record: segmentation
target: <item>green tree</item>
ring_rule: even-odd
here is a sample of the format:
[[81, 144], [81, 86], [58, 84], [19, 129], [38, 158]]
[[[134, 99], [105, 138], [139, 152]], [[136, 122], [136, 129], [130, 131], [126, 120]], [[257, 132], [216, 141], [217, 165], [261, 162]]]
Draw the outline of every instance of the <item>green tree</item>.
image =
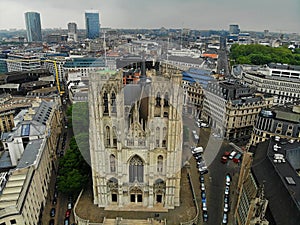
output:
[[299, 59], [300, 55], [300, 51], [293, 51], [284, 46], [275, 48], [258, 44], [244, 45], [232, 44], [230, 51], [230, 57], [231, 61], [233, 61], [238, 64], [251, 64], [260, 65], [269, 63], [273, 62], [274, 63], [284, 63], [292, 65], [300, 65], [300, 61]]
[[70, 193], [75, 194], [81, 190], [87, 182], [88, 178], [88, 174], [90, 173], [90, 168], [82, 156], [77, 145], [76, 141], [74, 137], [70, 141], [70, 148], [66, 152], [64, 156], [59, 160], [59, 165], [58, 188], [60, 192], [66, 193]]
[[74, 169], [62, 174], [58, 177], [58, 190], [66, 194], [76, 194], [85, 186], [83, 185], [87, 183], [88, 177], [84, 175], [82, 175], [82, 174], [79, 170], [74, 168]]

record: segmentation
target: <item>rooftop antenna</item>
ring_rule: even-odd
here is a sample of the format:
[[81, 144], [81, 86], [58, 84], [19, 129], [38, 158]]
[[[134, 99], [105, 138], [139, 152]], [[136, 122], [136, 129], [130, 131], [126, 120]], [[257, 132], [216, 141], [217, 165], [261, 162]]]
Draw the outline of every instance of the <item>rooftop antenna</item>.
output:
[[170, 38], [168, 38], [167, 47], [167, 65], [166, 72], [168, 75], [168, 71], [169, 57], [168, 51], [169, 49], [169, 44]]
[[180, 50], [182, 50], [182, 42], [183, 28], [183, 22], [182, 24], [181, 32], [180, 39]]

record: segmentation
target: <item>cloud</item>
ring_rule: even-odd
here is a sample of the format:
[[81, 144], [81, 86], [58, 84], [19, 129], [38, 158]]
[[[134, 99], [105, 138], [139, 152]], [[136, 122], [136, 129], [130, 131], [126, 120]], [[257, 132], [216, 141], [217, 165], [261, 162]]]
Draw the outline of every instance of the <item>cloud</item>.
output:
[[271, 31], [283, 30], [289, 32], [300, 32], [300, 28], [299, 24], [300, 18], [300, 2], [297, 0], [284, 1], [280, 0], [254, 0], [250, 1], [230, 0], [225, 1], [221, 0], [154, 0], [150, 1], [134, 0], [111, 0], [107, 1], [91, 0], [54, 0], [50, 1], [32, 0], [0, 0], [0, 29], [11, 28], [25, 28], [24, 15], [25, 11], [36, 11], [41, 13], [42, 27], [44, 28], [57, 27], [66, 28], [68, 22], [72, 21], [77, 23], [79, 28], [84, 28], [84, 11], [87, 9], [96, 9], [100, 11], [100, 22], [103, 27], [122, 28], [146, 28], [173, 27], [183, 27], [195, 29], [228, 29], [229, 23], [238, 23], [242, 30], [261, 30], [268, 29]]

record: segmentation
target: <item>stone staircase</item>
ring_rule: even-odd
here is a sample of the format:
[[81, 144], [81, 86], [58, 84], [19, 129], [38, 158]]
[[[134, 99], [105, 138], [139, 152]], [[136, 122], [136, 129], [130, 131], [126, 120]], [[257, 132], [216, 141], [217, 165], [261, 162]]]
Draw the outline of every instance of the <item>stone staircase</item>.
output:
[[121, 219], [123, 218], [109, 219], [105, 218], [103, 222], [103, 225], [165, 225], [164, 220], [160, 221], [152, 219], [139, 220], [131, 219]]

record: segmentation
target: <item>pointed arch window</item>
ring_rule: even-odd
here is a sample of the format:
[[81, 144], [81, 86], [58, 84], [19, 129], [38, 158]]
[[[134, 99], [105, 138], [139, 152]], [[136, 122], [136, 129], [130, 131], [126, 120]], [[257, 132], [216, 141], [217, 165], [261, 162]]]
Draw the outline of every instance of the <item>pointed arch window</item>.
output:
[[116, 158], [112, 153], [110, 156], [110, 172], [114, 173], [115, 171], [116, 173]]
[[104, 113], [107, 114], [108, 112], [108, 95], [106, 91], [105, 91], [103, 95], [103, 99], [104, 109]]
[[115, 126], [113, 128], [113, 134], [112, 132], [113, 137], [111, 138], [113, 138], [112, 143], [113, 147], [117, 147], [117, 130]]
[[161, 99], [159, 91], [156, 96], [156, 107], [160, 107], [161, 105]]
[[109, 147], [110, 145], [110, 127], [108, 126], [106, 126], [105, 131], [105, 147]]
[[136, 155], [130, 160], [129, 165], [129, 182], [143, 182], [144, 172], [144, 165], [142, 159], [138, 156]]
[[163, 157], [164, 156], [160, 155], [157, 157], [157, 172], [162, 173], [163, 171]]
[[164, 102], [164, 107], [168, 107], [169, 105], [169, 97], [167, 92], [165, 93]]
[[167, 129], [165, 126], [163, 129], [163, 136], [162, 147], [166, 147], [167, 143]]
[[157, 126], [155, 135], [156, 139], [156, 147], [160, 147], [160, 128], [158, 127]]
[[112, 92], [111, 97], [111, 104], [112, 112], [115, 113], [116, 113], [116, 97], [115, 92]]

